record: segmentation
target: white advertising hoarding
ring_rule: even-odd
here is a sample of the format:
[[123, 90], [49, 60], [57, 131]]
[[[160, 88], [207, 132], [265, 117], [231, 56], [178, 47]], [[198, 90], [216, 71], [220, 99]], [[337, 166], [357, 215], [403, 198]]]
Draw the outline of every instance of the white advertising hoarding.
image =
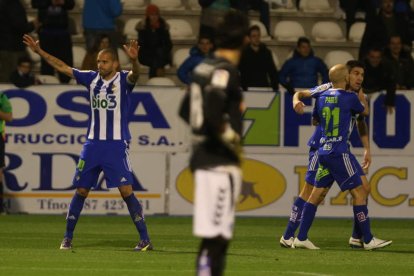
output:
[[[61, 152], [48, 153], [30, 152], [26, 151], [10, 155], [10, 168], [5, 173], [6, 182], [4, 203], [8, 211], [12, 213], [58, 214], [67, 212], [69, 204], [75, 192], [72, 182], [78, 157], [76, 154]], [[165, 213], [165, 192], [166, 172], [166, 154], [160, 153], [135, 153], [130, 154], [130, 159], [135, 178], [133, 186], [135, 195], [142, 203], [145, 214]], [[89, 193], [82, 212], [86, 214], [128, 214], [127, 207], [119, 193], [118, 189], [107, 189], [101, 174], [98, 185]]]
[[[243, 181], [241, 193], [236, 209], [239, 216], [288, 216], [291, 210], [291, 206], [301, 187], [304, 183], [304, 179], [307, 167], [307, 155], [259, 154], [248, 154], [242, 167], [243, 171]], [[371, 186], [371, 195], [369, 201], [369, 212], [371, 217], [391, 217], [412, 218], [414, 209], [414, 164], [411, 157], [380, 157], [373, 157], [373, 162], [367, 176]], [[178, 154], [171, 157], [170, 188], [170, 214], [177, 215], [192, 215], [193, 192], [194, 184], [188, 168], [188, 154]], [[318, 216], [333, 217], [352, 217], [352, 211], [351, 196], [347, 193], [342, 193], [335, 182], [323, 203], [318, 209]]]
[[[88, 94], [84, 87], [75, 85], [49, 85], [33, 86], [26, 89], [19, 89], [10, 85], [0, 85], [0, 90], [7, 94], [13, 106], [14, 120], [6, 126], [6, 162], [5, 175], [6, 203], [12, 212], [47, 213], [64, 213], [75, 189], [71, 185], [76, 162], [85, 138], [89, 113]], [[245, 128], [243, 139], [250, 167], [264, 169], [263, 175], [273, 175], [274, 181], [269, 176], [264, 180], [245, 179], [244, 188], [245, 198], [242, 203], [241, 215], [287, 215], [291, 204], [298, 191], [306, 166], [308, 148], [306, 144], [313, 131], [311, 123], [311, 100], [304, 102], [309, 105], [302, 117], [293, 112], [290, 94], [258, 91], [244, 93], [247, 107], [243, 120]], [[136, 87], [132, 96], [130, 131], [132, 135], [131, 146], [132, 164], [137, 177], [136, 193], [143, 201], [147, 213], [191, 214], [190, 192], [183, 198], [175, 189], [176, 179], [182, 169], [187, 166], [187, 153], [190, 147], [189, 130], [177, 114], [181, 99], [186, 91], [175, 87]], [[378, 94], [371, 98], [371, 115], [369, 119], [371, 151], [374, 160], [369, 176], [374, 187], [369, 207], [374, 208], [370, 213], [375, 216], [408, 217], [413, 204], [411, 171], [413, 171], [414, 143], [411, 139], [411, 133], [414, 128], [411, 112], [414, 99], [414, 91], [398, 91], [395, 111], [392, 115], [385, 112], [383, 101], [384, 95]], [[90, 193], [90, 199], [84, 209], [84, 213], [126, 213], [125, 206], [119, 208], [121, 199], [117, 191], [103, 191], [99, 189]], [[342, 208], [344, 203], [338, 199], [331, 207], [320, 207], [319, 214], [330, 216], [343, 216], [351, 214], [350, 208]], [[362, 152], [357, 134], [352, 133], [353, 152], [358, 154]], [[340, 192], [335, 186], [327, 199]], [[140, 192], [139, 182], [148, 191]], [[164, 192], [171, 191], [170, 199]]]
[[[26, 89], [19, 89], [0, 85], [0, 91], [5, 91], [12, 104], [14, 120], [8, 124], [6, 133], [7, 141], [7, 150], [11, 152], [20, 150], [29, 147], [33, 151], [53, 151], [57, 150], [71, 152], [78, 152], [85, 139], [90, 109], [88, 101], [89, 95], [85, 87], [70, 85], [51, 85], [33, 86]], [[131, 96], [130, 121], [129, 127], [132, 135], [131, 144], [134, 151], [164, 152], [181, 151], [187, 149], [187, 131], [185, 131], [185, 125], [177, 115], [178, 106], [184, 91], [173, 87], [160, 88], [136, 87]]]

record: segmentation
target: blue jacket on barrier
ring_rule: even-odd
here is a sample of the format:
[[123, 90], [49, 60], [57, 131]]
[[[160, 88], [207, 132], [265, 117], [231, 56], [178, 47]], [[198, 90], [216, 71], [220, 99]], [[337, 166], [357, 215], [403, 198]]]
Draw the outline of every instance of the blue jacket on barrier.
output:
[[310, 88], [318, 85], [318, 74], [320, 74], [322, 79], [322, 83], [329, 82], [328, 69], [325, 63], [321, 59], [317, 57], [311, 52], [309, 56], [305, 57], [301, 56], [295, 49], [293, 56], [284, 63], [279, 73], [279, 83], [286, 87], [299, 88]]

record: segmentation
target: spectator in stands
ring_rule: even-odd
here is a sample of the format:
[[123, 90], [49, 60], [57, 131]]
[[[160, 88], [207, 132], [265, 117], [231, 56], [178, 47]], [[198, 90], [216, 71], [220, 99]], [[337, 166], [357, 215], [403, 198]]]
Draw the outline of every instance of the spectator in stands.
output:
[[322, 83], [325, 83], [329, 81], [328, 73], [328, 69], [325, 63], [320, 58], [315, 56], [311, 47], [310, 40], [305, 37], [300, 37], [297, 42], [297, 46], [292, 57], [285, 62], [279, 72], [279, 80], [280, 84], [287, 88], [288, 92], [292, 94], [294, 93], [294, 88], [310, 88], [318, 85], [318, 78], [321, 78]]
[[385, 49], [384, 56], [384, 61], [389, 63], [393, 69], [393, 73], [396, 84], [396, 89], [410, 89], [414, 87], [414, 62], [410, 52], [408, 52], [402, 49], [402, 44], [400, 36], [391, 36], [388, 47]]
[[20, 58], [19, 57], [18, 64], [16, 70], [11, 73], [10, 78], [10, 82], [14, 84], [16, 86], [20, 88], [24, 88], [35, 84], [39, 84], [40, 83], [35, 77], [32, 71], [32, 62], [30, 58], [25, 56], [24, 56]]
[[249, 37], [250, 43], [244, 49], [241, 56], [239, 66], [242, 88], [247, 91], [249, 87], [271, 87], [274, 91], [278, 91], [279, 82], [277, 69], [273, 59], [272, 54], [265, 44], [261, 42], [261, 37], [260, 28], [256, 25], [254, 25], [249, 28]]
[[140, 48], [139, 55], [139, 62], [144, 65], [149, 66], [149, 78], [156, 77], [164, 77], [164, 68], [166, 65], [171, 64], [171, 57], [172, 43], [169, 31], [169, 27], [164, 18], [160, 17], [160, 12], [158, 6], [151, 4], [146, 7], [146, 19], [137, 23], [136, 29], [138, 32], [138, 36]]
[[99, 38], [100, 35], [105, 34], [109, 36], [111, 43], [111, 45], [114, 49], [118, 47], [120, 42], [119, 39], [120, 35], [117, 31], [115, 20], [121, 15], [122, 11], [122, 5], [120, 0], [108, 0], [104, 1], [100, 0], [88, 0], [84, 1], [83, 12], [82, 16], [83, 20], [83, 24], [84, 34], [86, 42], [86, 47], [87, 51], [91, 51], [95, 44], [95, 40]]
[[[73, 66], [72, 42], [69, 27], [68, 11], [73, 9], [75, 4], [74, 0], [32, 0], [32, 7], [38, 10], [38, 16], [41, 26], [38, 32], [40, 41], [42, 41], [42, 48], [46, 51], [57, 57], [70, 66]], [[56, 70], [43, 59], [41, 61], [41, 74], [48, 75], [54, 75]], [[68, 83], [71, 79], [64, 74], [58, 73], [58, 77], [61, 83]]]
[[24, 7], [20, 1], [12, 0], [0, 0], [0, 74], [0, 82], [8, 82], [11, 74], [18, 64], [18, 59], [23, 56], [26, 56], [25, 45], [20, 41], [23, 34], [33, 31], [39, 24], [37, 19], [32, 22], [28, 22], [26, 12]]
[[251, 10], [259, 11], [260, 16], [260, 20], [264, 25], [266, 28], [268, 36], [269, 35], [271, 35], [270, 28], [270, 16], [269, 5], [268, 1], [262, 0], [237, 0], [239, 1], [234, 1], [233, 7], [240, 10], [246, 14], [247, 15], [248, 15], [248, 11]]
[[362, 85], [363, 89], [366, 94], [372, 94], [384, 90], [386, 91], [385, 102], [384, 103], [388, 113], [392, 113], [394, 109], [395, 104], [395, 100], [396, 84], [392, 70], [392, 67], [386, 62], [382, 58], [382, 53], [381, 49], [377, 48], [371, 48], [368, 53], [364, 61], [365, 69], [364, 81]]
[[177, 75], [180, 80], [187, 85], [191, 82], [192, 78], [192, 72], [195, 67], [206, 57], [210, 55], [213, 49], [213, 45], [211, 37], [201, 35], [199, 37], [197, 45], [190, 49], [190, 55], [180, 66], [177, 71]]
[[340, 6], [345, 13], [346, 15], [346, 24], [347, 36], [349, 33], [349, 31], [353, 23], [355, 23], [355, 16], [358, 10], [365, 12], [365, 21], [370, 21], [370, 17], [371, 19], [376, 13], [377, 4], [377, 0], [366, 0], [362, 1], [358, 0], [340, 0]]
[[410, 0], [395, 0], [394, 3], [394, 10], [397, 17], [404, 17], [405, 21], [409, 22], [408, 23], [409, 36], [411, 41], [413, 41], [414, 39], [414, 12], [412, 9]]
[[[97, 65], [97, 57], [99, 52], [104, 49], [109, 48], [110, 48], [112, 44], [111, 45], [110, 37], [106, 34], [100, 34], [95, 41], [95, 43], [93, 47], [89, 50], [88, 49], [86, 53], [82, 63], [81, 70], [90, 70], [94, 71], [98, 70]], [[120, 65], [117, 69], [117, 71], [120, 71]]]
[[411, 40], [409, 32], [409, 24], [405, 17], [396, 15], [394, 11], [394, 0], [382, 0], [379, 13], [371, 18], [368, 18], [364, 34], [361, 42], [359, 54], [359, 58], [362, 59], [366, 56], [368, 50], [374, 47], [383, 50], [388, 45], [389, 39], [392, 35], [398, 35], [402, 38], [403, 47], [407, 49], [411, 49]]
[[205, 35], [211, 37], [214, 41], [215, 34], [215, 30], [220, 22], [222, 22], [223, 18], [226, 13], [231, 7], [234, 0], [198, 0], [199, 3], [202, 8], [200, 18], [200, 24], [199, 35]]

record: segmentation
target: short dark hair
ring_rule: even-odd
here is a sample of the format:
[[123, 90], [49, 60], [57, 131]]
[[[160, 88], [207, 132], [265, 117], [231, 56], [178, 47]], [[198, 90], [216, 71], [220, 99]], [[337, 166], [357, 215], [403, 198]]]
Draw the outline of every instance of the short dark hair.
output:
[[310, 44], [310, 40], [306, 37], [299, 37], [298, 41], [297, 42], [297, 46], [299, 46], [304, 43], [311, 45]]
[[217, 28], [216, 32], [215, 43], [217, 48], [232, 49], [237, 49], [242, 47], [244, 43], [245, 38], [248, 34], [249, 25], [249, 21], [246, 15], [239, 11], [235, 10], [229, 10], [225, 15], [222, 21]]
[[258, 31], [259, 33], [261, 32], [259, 26], [257, 25], [253, 25], [249, 28], [248, 33], [250, 36], [253, 31]]
[[350, 71], [354, 68], [359, 67], [357, 68], [361, 68], [365, 70], [364, 64], [361, 62], [357, 60], [350, 60], [346, 63], [346, 67], [347, 66], [349, 71]]
[[94, 38], [94, 42], [92, 48], [92, 52], [96, 52], [95, 53], [99, 51], [99, 47], [102, 40], [107, 38], [109, 40], [109, 44], [113, 43], [112, 42], [111, 39], [109, 35], [105, 33], [103, 33]]
[[213, 39], [212, 38], [209, 34], [204, 33], [200, 33], [202, 34], [199, 34], [198, 41], [199, 43], [202, 39], [206, 39], [208, 40], [212, 43], [213, 43]]
[[17, 64], [20, 65], [23, 63], [28, 63], [32, 64], [32, 60], [27, 56], [21, 56], [23, 57], [19, 57], [18, 60]]
[[377, 46], [374, 46], [368, 49], [368, 53], [372, 51], [379, 52], [383, 53], [383, 49], [381, 47]]

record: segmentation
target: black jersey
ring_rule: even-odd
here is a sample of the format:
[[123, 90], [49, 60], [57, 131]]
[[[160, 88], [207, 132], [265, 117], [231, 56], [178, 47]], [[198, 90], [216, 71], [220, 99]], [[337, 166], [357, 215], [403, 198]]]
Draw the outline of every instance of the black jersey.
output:
[[241, 150], [240, 139], [229, 139], [223, 138], [223, 133], [226, 125], [230, 127], [236, 133], [238, 137], [242, 137], [242, 113], [240, 109], [242, 98], [239, 75], [237, 68], [225, 59], [219, 58], [207, 58], [194, 69], [192, 79], [190, 86], [190, 91], [184, 100], [180, 110], [180, 115], [191, 127], [194, 135], [193, 152], [191, 157], [190, 166], [192, 170], [203, 168], [215, 167], [222, 165], [240, 165], [240, 152]]

